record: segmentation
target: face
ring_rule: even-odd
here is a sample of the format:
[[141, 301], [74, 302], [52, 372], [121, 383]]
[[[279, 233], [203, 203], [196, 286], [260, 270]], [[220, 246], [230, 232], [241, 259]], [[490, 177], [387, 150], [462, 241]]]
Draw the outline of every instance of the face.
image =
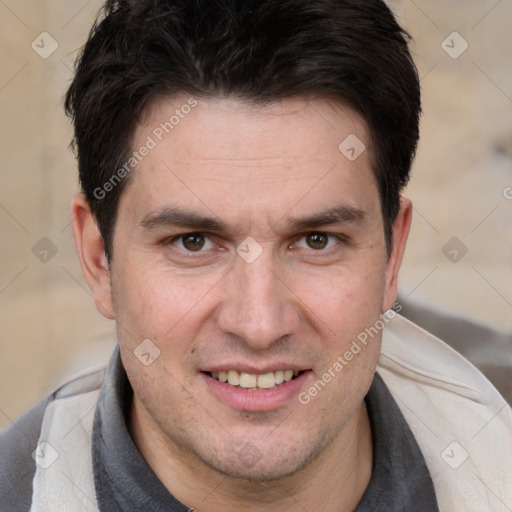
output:
[[[194, 101], [194, 108], [182, 108], [190, 99], [178, 97], [156, 101], [136, 132], [133, 147], [152, 146], [138, 164], [121, 198], [114, 238], [110, 281], [96, 286], [95, 299], [115, 316], [122, 359], [134, 391], [132, 421], [159, 439], [162, 448], [189, 465], [197, 464], [231, 476], [253, 480], [272, 479], [295, 473], [332, 446], [357, 414], [373, 378], [380, 348], [380, 333], [346, 358], [359, 334], [376, 323], [395, 300], [396, 277], [405, 236], [399, 220], [392, 253], [387, 253], [376, 179], [371, 170], [371, 143], [366, 125], [354, 111], [339, 104], [295, 99], [258, 108], [233, 99]], [[351, 134], [367, 146], [357, 159], [347, 158], [338, 147]], [[179, 109], [180, 117], [168, 134], [161, 128]]]

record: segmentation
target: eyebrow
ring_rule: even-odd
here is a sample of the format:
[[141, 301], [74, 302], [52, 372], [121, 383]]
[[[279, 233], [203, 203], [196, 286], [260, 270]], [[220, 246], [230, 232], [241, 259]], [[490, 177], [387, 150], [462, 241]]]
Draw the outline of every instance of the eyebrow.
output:
[[139, 224], [146, 229], [150, 230], [162, 227], [167, 227], [171, 226], [184, 227], [200, 230], [207, 230], [223, 232], [231, 232], [225, 223], [212, 217], [202, 215], [182, 209], [169, 207], [159, 211], [148, 214]]
[[[230, 233], [234, 234], [234, 230], [221, 220], [213, 217], [203, 215], [180, 208], [169, 207], [149, 214], [139, 223], [143, 228], [150, 230], [168, 227], [184, 227], [199, 231], [206, 230], [220, 232]], [[367, 217], [367, 213], [363, 210], [352, 206], [343, 205], [327, 209], [308, 216], [297, 218], [291, 218], [286, 223], [286, 229], [289, 231], [299, 231], [337, 224], [345, 224], [361, 222]], [[279, 220], [276, 224], [282, 223]]]
[[287, 223], [287, 228], [292, 231], [298, 231], [325, 226], [337, 224], [347, 224], [361, 222], [367, 217], [367, 213], [362, 209], [351, 206], [342, 205], [336, 207], [330, 208], [320, 212], [305, 217], [290, 219]]

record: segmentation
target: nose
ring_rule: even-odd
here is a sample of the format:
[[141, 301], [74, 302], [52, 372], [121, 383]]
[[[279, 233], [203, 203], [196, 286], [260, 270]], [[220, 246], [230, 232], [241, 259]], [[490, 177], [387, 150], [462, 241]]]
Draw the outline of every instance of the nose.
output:
[[298, 306], [298, 300], [286, 278], [281, 267], [273, 263], [272, 256], [264, 253], [255, 261], [249, 264], [240, 257], [225, 278], [223, 299], [219, 309], [217, 320], [219, 329], [223, 332], [237, 337], [254, 349], [265, 349], [271, 346], [274, 342], [292, 334], [297, 331], [300, 323], [300, 312]]

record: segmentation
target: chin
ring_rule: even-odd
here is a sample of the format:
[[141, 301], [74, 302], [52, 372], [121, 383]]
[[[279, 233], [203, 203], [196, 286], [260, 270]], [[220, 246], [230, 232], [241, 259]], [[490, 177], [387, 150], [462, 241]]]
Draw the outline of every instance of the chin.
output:
[[296, 448], [299, 443], [287, 446], [281, 442], [279, 446], [268, 445], [264, 451], [260, 451], [252, 442], [238, 443], [234, 441], [224, 453], [195, 453], [201, 462], [218, 473], [233, 479], [245, 481], [248, 483], [269, 482], [280, 480], [291, 476], [299, 472], [306, 467], [324, 451], [328, 443], [319, 442], [315, 445], [304, 443], [301, 449]]
[[220, 474], [234, 480], [244, 481], [248, 483], [257, 483], [277, 481], [293, 475], [300, 471], [306, 464], [299, 464], [288, 461], [281, 462], [271, 461], [263, 461], [261, 460], [253, 466], [247, 466], [242, 463], [222, 463], [215, 465], [210, 465], [210, 467]]

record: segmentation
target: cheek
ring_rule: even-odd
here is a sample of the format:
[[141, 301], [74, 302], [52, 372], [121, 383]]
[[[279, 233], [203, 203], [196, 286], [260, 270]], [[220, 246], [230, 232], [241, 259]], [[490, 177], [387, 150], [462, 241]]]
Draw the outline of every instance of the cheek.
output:
[[[142, 403], [149, 404], [155, 401], [164, 408], [172, 394], [173, 408], [179, 402], [187, 403], [191, 396], [182, 396], [184, 388], [189, 386], [188, 379], [192, 368], [190, 355], [194, 348], [194, 341], [207, 316], [207, 302], [200, 300], [206, 293], [199, 283], [195, 283], [190, 278], [174, 276], [161, 269], [151, 268], [130, 272], [131, 265], [125, 264], [113, 277], [113, 287], [118, 337], [123, 363], [133, 387]], [[136, 356], [148, 352], [156, 355], [154, 362], [147, 366]], [[145, 347], [143, 351], [138, 347]]]
[[[381, 273], [369, 268], [367, 272], [359, 271], [344, 271], [332, 276], [324, 283], [323, 290], [317, 286], [313, 292], [306, 296], [305, 303], [311, 312], [310, 318], [320, 332], [325, 357], [323, 361], [323, 372], [329, 369], [337, 375], [336, 381], [344, 381], [343, 388], [357, 395], [362, 388], [364, 392], [371, 381], [380, 353], [382, 304], [384, 289], [384, 280]], [[340, 363], [332, 368], [336, 362]]]
[[156, 265], [143, 266], [134, 264], [126, 257], [122, 267], [117, 269], [112, 278], [113, 286], [114, 307], [117, 321], [139, 341], [147, 338], [156, 340], [163, 345], [167, 340], [175, 337], [178, 331], [181, 339], [186, 339], [193, 336], [192, 329], [201, 325], [201, 321], [207, 314], [209, 291], [214, 289], [218, 276], [200, 276], [180, 275]]
[[[361, 269], [347, 268], [335, 273], [331, 272], [328, 276], [319, 276], [317, 280], [313, 277], [305, 279], [308, 284], [302, 290], [301, 297], [310, 310], [328, 325], [333, 325], [347, 328], [352, 325], [366, 326], [368, 320], [374, 321], [375, 317], [380, 314], [384, 293], [384, 271], [380, 270], [381, 264], [375, 263], [375, 268]], [[304, 276], [298, 279], [304, 280]]]

